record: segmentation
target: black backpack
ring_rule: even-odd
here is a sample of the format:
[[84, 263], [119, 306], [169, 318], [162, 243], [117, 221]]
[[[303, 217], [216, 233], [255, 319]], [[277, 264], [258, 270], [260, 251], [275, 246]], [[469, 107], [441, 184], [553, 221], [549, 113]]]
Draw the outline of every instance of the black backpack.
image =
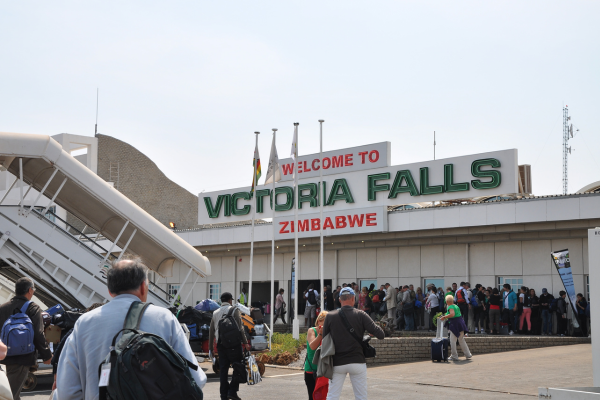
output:
[[229, 349], [233, 348], [240, 347], [242, 342], [242, 338], [239, 325], [233, 316], [233, 312], [234, 312], [236, 308], [232, 306], [229, 309], [226, 315], [221, 318], [218, 323], [218, 342], [224, 347]]
[[[203, 400], [203, 393], [190, 373], [189, 368], [197, 370], [198, 366], [187, 360], [173, 349], [164, 339], [157, 335], [140, 331], [139, 329], [143, 314], [150, 303], [132, 302], [124, 322], [124, 328], [115, 335], [112, 342], [111, 349], [105, 360], [99, 367], [100, 384], [103, 380], [103, 372], [109, 368], [108, 386], [100, 386], [99, 396], [100, 400], [153, 400], [166, 399], [179, 400], [184, 399]], [[117, 343], [117, 338], [123, 331], [123, 334]]]
[[314, 290], [313, 291], [312, 289], [308, 291], [308, 301], [312, 307], [313, 306], [316, 305], [317, 302], [316, 297]]

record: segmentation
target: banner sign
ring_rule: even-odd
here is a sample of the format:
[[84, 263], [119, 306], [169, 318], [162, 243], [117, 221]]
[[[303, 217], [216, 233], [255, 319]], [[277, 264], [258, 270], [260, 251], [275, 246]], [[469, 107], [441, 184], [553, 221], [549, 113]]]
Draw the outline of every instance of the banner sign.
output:
[[[321, 201], [324, 201], [324, 213], [342, 211], [348, 215], [358, 215], [360, 209], [375, 207], [387, 207], [414, 203], [462, 199], [518, 193], [518, 178], [517, 149], [500, 151], [407, 164], [355, 170], [323, 176], [322, 188], [318, 176], [310, 176], [315, 171], [299, 173], [298, 198], [297, 206], [299, 217], [318, 212]], [[273, 218], [273, 196], [275, 200], [275, 218], [294, 215], [294, 184], [289, 181], [279, 181], [276, 185], [274, 197], [271, 185], [257, 185], [255, 193], [250, 193], [251, 187], [246, 187], [199, 194], [198, 224], [208, 224], [250, 221], [252, 207], [256, 207], [256, 219]], [[348, 149], [346, 154], [354, 154], [354, 150]], [[367, 152], [365, 163], [369, 162]], [[359, 158], [360, 166], [363, 160]]]
[[[373, 144], [331, 151], [323, 152], [321, 161], [318, 153], [299, 157], [298, 167], [299, 179], [314, 177], [318, 177], [322, 168], [323, 175], [329, 175], [390, 166], [391, 162], [391, 142], [382, 142]], [[295, 164], [291, 158], [287, 158], [280, 161], [282, 173], [282, 181], [292, 181]]]
[[576, 328], [579, 327], [578, 320], [578, 313], [575, 306], [577, 299], [572, 273], [572, 269], [570, 263], [568, 248], [564, 250], [556, 251], [551, 253], [551, 256], [563, 283], [566, 293], [570, 300], [571, 307], [575, 316], [573, 323]]
[[[378, 232], [387, 232], [387, 207], [371, 207], [362, 209], [355, 209], [349, 212], [342, 210], [326, 212], [323, 213], [323, 226], [321, 226], [320, 213], [309, 214], [305, 214], [298, 218], [298, 238], [319, 236], [322, 228], [324, 236]], [[275, 240], [294, 238], [296, 228], [294, 222], [294, 216], [278, 217], [275, 218], [276, 232]]]

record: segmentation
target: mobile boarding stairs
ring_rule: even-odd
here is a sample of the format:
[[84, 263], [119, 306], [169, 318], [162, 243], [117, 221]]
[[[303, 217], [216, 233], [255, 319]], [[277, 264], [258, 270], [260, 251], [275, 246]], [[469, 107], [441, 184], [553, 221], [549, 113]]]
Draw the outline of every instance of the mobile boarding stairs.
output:
[[[16, 177], [0, 202], [0, 274], [12, 281], [24, 276], [30, 277], [35, 283], [37, 297], [48, 305], [59, 303], [72, 308], [86, 308], [95, 302], [103, 303], [110, 300], [106, 282], [106, 272], [111, 260], [118, 260], [126, 253], [137, 254], [159, 279], [152, 283], [148, 299], [153, 304], [168, 307], [176, 300], [158, 286], [158, 280], [172, 275], [173, 266], [177, 262], [189, 269], [181, 285], [183, 304], [187, 300], [199, 278], [211, 275], [210, 261], [191, 246], [74, 158], [49, 136], [0, 132], [0, 166]], [[87, 227], [79, 230], [49, 210], [55, 203], [83, 222]], [[19, 190], [19, 205], [3, 205], [11, 190]], [[184, 291], [193, 271], [195, 276], [189, 292]], [[99, 244], [101, 236], [110, 243], [108, 250]], [[32, 202], [25, 200], [31, 189], [36, 197]], [[95, 231], [95, 235], [84, 235], [86, 228]]]

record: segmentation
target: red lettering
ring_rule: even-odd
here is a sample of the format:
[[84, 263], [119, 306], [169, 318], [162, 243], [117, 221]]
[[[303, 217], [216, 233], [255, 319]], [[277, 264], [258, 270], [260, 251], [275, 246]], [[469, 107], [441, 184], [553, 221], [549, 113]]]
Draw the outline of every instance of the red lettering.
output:
[[344, 163], [345, 161], [345, 166], [352, 166], [353, 164], [353, 155], [351, 154], [347, 154], [346, 153]]
[[352, 228], [356, 225], [358, 227], [362, 227], [364, 218], [364, 214], [359, 214], [361, 215], [348, 215], [348, 220], [351, 228]]
[[346, 227], [347, 225], [346, 220], [345, 222], [346, 217], [344, 216], [337, 216], [335, 217], [336, 225], [336, 229], [341, 229]]
[[366, 215], [366, 226], [375, 226], [377, 225], [376, 218], [376, 213], [369, 213], [367, 214]]
[[285, 221], [284, 222], [280, 222], [280, 225], [283, 225], [279, 232], [280, 234], [291, 233], [287, 230], [285, 230], [287, 227], [289, 223]]
[[311, 219], [311, 230], [314, 231], [319, 231], [320, 229], [320, 219], [314, 218], [316, 219]]
[[326, 216], [325, 222], [323, 226], [323, 230], [328, 229], [326, 228], [334, 229], [334, 227], [331, 218], [327, 217]]
[[331, 165], [331, 161], [328, 157], [324, 157], [322, 161], [322, 165], [323, 169], [329, 169]]
[[298, 221], [298, 232], [309, 231], [309, 221], [307, 218], [306, 220], [302, 220]]
[[369, 153], [366, 151], [364, 152], [358, 152], [359, 156], [361, 156], [362, 162], [360, 163], [365, 164], [365, 156]]
[[302, 169], [303, 164], [301, 163], [303, 162], [298, 162], [298, 172], [299, 174], [305, 172]]
[[376, 150], [372, 150], [369, 154], [369, 161], [373, 163], [377, 162], [379, 158], [379, 152]]
[[294, 227], [295, 226], [294, 221], [290, 221], [289, 223], [290, 225], [290, 229], [291, 233], [294, 233], [295, 232]]
[[284, 174], [284, 175], [293, 174], [294, 164], [283, 164], [282, 167]]
[[332, 162], [333, 160], [332, 167], [332, 168], [343, 167], [344, 165], [343, 156], [341, 155], [337, 157], [332, 157]]
[[318, 171], [320, 168], [320, 166], [315, 166], [316, 161], [317, 162], [321, 162], [320, 161], [319, 159], [314, 159], [312, 162], [312, 168], [313, 170]]
[[312, 170], [307, 166], [307, 161], [305, 161], [304, 160], [303, 165], [304, 172], [308, 172]]

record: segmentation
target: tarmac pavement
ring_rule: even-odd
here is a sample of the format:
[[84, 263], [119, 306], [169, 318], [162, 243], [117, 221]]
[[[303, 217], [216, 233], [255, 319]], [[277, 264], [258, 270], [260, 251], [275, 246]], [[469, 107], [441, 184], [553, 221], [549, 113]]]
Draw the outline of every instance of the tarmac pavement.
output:
[[[488, 354], [479, 356], [475, 354], [472, 360], [467, 361], [463, 358], [457, 363], [433, 363], [429, 361], [369, 367], [368, 372], [368, 387], [369, 399], [383, 399], [392, 395], [398, 399], [422, 395], [448, 398], [501, 400], [519, 398], [537, 398], [538, 387], [563, 387], [592, 386], [592, 356], [590, 344], [582, 344]], [[302, 371], [297, 370], [268, 367], [261, 383], [255, 386], [241, 385], [239, 395], [242, 399], [281, 400], [303, 400], [307, 398], [307, 394]], [[207, 374], [208, 382], [204, 389], [204, 399], [219, 399], [219, 378], [212, 371], [210, 364], [205, 363], [201, 365]], [[50, 392], [41, 385], [35, 393], [22, 393], [21, 398], [31, 400], [47, 399]], [[350, 380], [346, 379], [341, 399], [354, 399]]]

